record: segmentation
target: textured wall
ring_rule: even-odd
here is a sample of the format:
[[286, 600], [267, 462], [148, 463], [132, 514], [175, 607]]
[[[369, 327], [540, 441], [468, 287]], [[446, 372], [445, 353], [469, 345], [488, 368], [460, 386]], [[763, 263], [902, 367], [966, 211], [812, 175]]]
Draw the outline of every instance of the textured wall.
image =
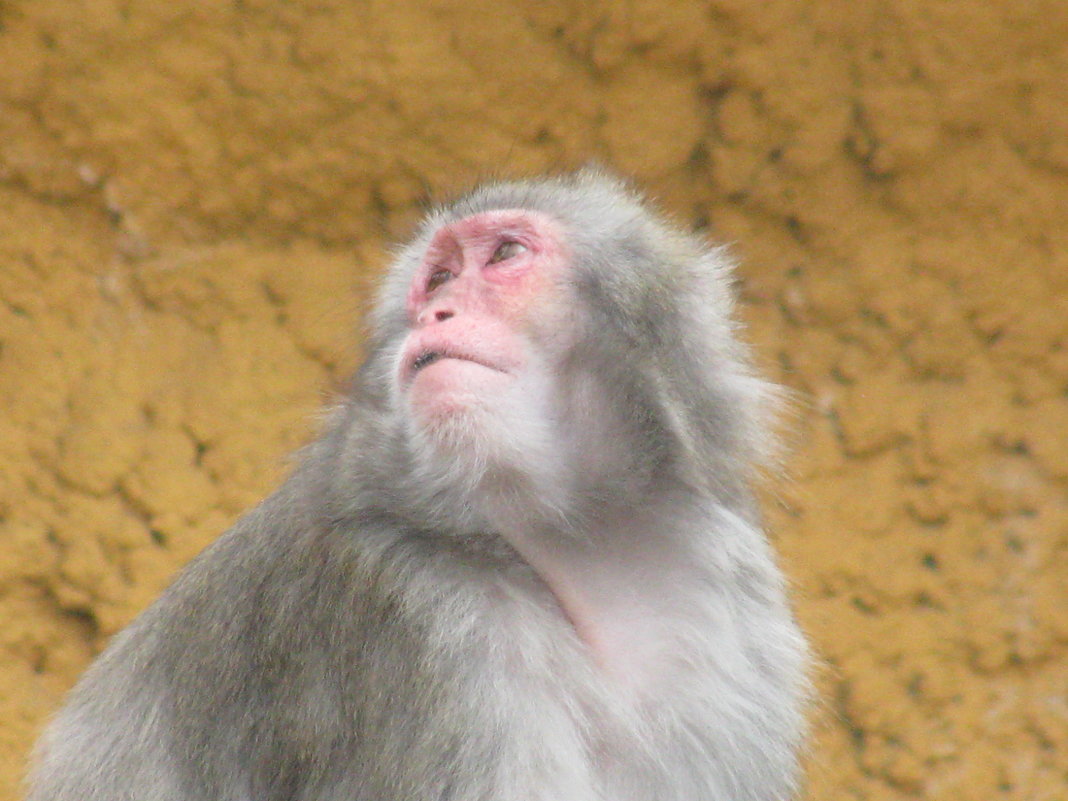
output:
[[776, 491], [775, 536], [797, 588], [799, 613], [825, 659], [808, 798], [1064, 799], [1068, 768], [1068, 9], [1062, 0], [992, 3], [983, 0], [553, 1], [449, 0], [404, 3], [334, 0], [0, 0], [0, 800], [13, 800], [31, 738], [94, 653], [158, 593], [178, 568], [284, 476], [287, 454], [313, 430], [316, 411], [356, 362], [359, 311], [387, 239], [404, 233], [423, 201], [488, 174], [529, 174], [598, 159], [639, 179], [680, 219], [732, 243], [742, 259], [745, 313], [767, 369], [796, 390], [794, 482]]

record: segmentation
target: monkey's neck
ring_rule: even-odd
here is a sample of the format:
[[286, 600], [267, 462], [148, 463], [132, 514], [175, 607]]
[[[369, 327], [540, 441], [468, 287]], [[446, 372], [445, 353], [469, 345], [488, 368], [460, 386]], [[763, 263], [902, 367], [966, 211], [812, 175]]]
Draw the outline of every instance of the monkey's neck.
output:
[[644, 510], [635, 510], [625, 518], [615, 515], [592, 526], [580, 536], [536, 529], [504, 530], [501, 534], [550, 590], [566, 620], [587, 650], [590, 660], [612, 681], [640, 693], [660, 676], [671, 639], [687, 616], [701, 580], [689, 542], [693, 531], [682, 531], [696, 522], [676, 514], [661, 513], [656, 504]]

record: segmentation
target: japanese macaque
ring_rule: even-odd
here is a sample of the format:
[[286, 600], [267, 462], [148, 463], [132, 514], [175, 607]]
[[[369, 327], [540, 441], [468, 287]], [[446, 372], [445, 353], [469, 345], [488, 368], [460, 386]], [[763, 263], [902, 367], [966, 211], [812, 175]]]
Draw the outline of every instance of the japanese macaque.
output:
[[84, 677], [42, 740], [29, 798], [33, 801], [769, 801], [792, 795], [804, 725], [806, 651], [761, 525], [751, 485], [769, 451], [769, 385], [755, 375], [736, 333], [728, 256], [664, 224], [616, 180], [588, 171], [560, 179], [491, 184], [430, 213], [381, 284], [365, 365], [286, 483], [190, 564], [161, 598], [115, 639]]

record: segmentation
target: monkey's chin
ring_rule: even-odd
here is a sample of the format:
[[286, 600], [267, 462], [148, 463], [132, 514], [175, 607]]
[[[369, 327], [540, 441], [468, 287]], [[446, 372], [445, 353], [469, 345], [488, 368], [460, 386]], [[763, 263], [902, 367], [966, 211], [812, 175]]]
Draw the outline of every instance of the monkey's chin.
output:
[[543, 387], [539, 382], [469, 362], [441, 360], [420, 370], [408, 388], [408, 426], [422, 488], [431, 491], [458, 490], [462, 493], [475, 493], [469, 500], [479, 505], [477, 499], [502, 491], [512, 496], [519, 486], [541, 486], [543, 473], [559, 474], [554, 456], [557, 450]]
[[416, 373], [409, 388], [409, 398], [417, 419], [424, 425], [432, 427], [449, 423], [449, 419], [459, 415], [477, 414], [492, 410], [495, 405], [494, 401], [507, 391], [514, 379], [510, 374], [472, 361], [452, 358], [441, 358]]

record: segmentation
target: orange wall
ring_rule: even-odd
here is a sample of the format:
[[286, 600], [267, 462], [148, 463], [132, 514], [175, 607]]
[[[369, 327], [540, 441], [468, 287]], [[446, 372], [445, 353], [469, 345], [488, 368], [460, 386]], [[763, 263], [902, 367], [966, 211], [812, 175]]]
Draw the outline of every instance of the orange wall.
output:
[[94, 653], [161, 590], [175, 570], [281, 479], [287, 454], [310, 434], [316, 410], [354, 365], [361, 301], [388, 238], [404, 234], [426, 193], [439, 195], [487, 174], [526, 174], [577, 165], [593, 158], [635, 177], [683, 222], [709, 229], [741, 256], [745, 314], [765, 365], [798, 394], [790, 425], [794, 479], [773, 491], [775, 537], [796, 588], [799, 613], [824, 659], [809, 782], [809, 799], [1064, 799], [1068, 765], [1068, 6], [1061, 0], [1003, 3], [963, 0], [687, 1], [453, 0], [408, 3], [282, 0], [9, 0], [0, 4], [0, 527], [0, 801], [10, 801], [35, 732]]

